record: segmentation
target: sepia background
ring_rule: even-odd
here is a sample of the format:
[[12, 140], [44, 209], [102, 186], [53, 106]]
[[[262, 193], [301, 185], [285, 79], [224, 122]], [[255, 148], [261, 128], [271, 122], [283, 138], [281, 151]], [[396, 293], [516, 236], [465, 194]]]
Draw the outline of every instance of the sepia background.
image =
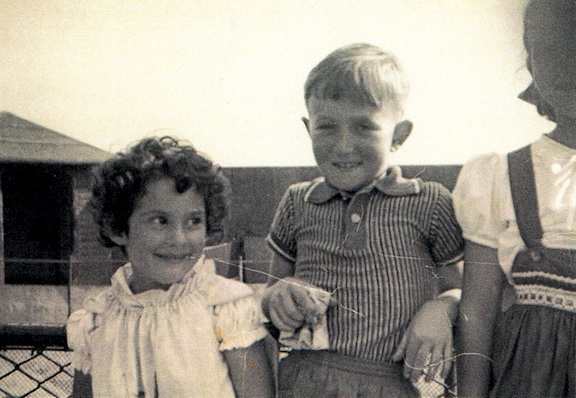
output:
[[[405, 116], [416, 124], [412, 136], [395, 156], [408, 177], [416, 175], [453, 187], [461, 164], [474, 155], [491, 151], [505, 152], [531, 142], [553, 126], [516, 97], [531, 81], [524, 64], [521, 22], [525, 0], [0, 0], [0, 129], [10, 138], [0, 142], [5, 157], [0, 177], [0, 395], [19, 396], [36, 391], [38, 396], [69, 396], [73, 372], [63, 326], [68, 316], [92, 293], [106, 288], [111, 274], [125, 258], [99, 246], [87, 203], [90, 193], [89, 166], [110, 155], [83, 144], [114, 152], [147, 135], [174, 134], [189, 140], [224, 166], [234, 193], [230, 240], [211, 254], [220, 260], [220, 274], [263, 287], [270, 257], [264, 240], [280, 197], [289, 184], [317, 176], [313, 157], [301, 117], [305, 115], [303, 84], [310, 69], [335, 48], [355, 42], [370, 42], [395, 53], [402, 61], [412, 81], [412, 93]], [[422, 387], [423, 396], [442, 396], [454, 386], [445, 380]], [[37, 269], [61, 271], [57, 280], [44, 277]], [[55, 144], [57, 157], [39, 159], [54, 148], [46, 143]], [[13, 161], [16, 149], [26, 156]]]
[[529, 142], [551, 128], [532, 108], [516, 98], [530, 80], [524, 64], [525, 53], [521, 42], [521, 18], [525, 0], [203, 0], [57, 0], [0, 0], [0, 111], [7, 111], [33, 122], [108, 151], [117, 151], [145, 135], [172, 133], [189, 140], [224, 166], [305, 166], [315, 164], [301, 118], [305, 113], [302, 86], [310, 69], [334, 48], [354, 42], [369, 42], [395, 52], [406, 67], [413, 85], [406, 116], [415, 122], [415, 130], [395, 160], [401, 164], [461, 164], [470, 157], [488, 151], [503, 152]]

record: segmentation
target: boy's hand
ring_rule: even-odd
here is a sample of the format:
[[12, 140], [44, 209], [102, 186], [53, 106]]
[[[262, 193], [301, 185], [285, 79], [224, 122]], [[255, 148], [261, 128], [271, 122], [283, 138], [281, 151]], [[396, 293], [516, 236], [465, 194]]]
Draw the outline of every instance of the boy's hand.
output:
[[414, 382], [418, 381], [422, 374], [426, 374], [425, 381], [432, 381], [438, 373], [444, 380], [448, 375], [452, 365], [453, 349], [453, 336], [452, 332], [453, 314], [457, 309], [458, 303], [453, 297], [441, 297], [427, 302], [413, 317], [407, 330], [404, 335], [398, 348], [394, 354], [393, 360], [398, 361], [404, 359], [404, 376]]
[[330, 303], [330, 294], [327, 292], [311, 284], [296, 278], [290, 277], [286, 277], [265, 290], [262, 301], [263, 310], [273, 324], [281, 331], [293, 331], [299, 328], [305, 323], [314, 324], [326, 311]]

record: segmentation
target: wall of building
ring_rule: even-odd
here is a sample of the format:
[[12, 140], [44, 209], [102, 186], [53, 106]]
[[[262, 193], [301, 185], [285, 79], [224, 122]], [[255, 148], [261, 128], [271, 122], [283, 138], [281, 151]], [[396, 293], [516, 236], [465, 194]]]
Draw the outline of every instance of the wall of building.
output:
[[[88, 170], [79, 170], [74, 177], [75, 250], [71, 258], [71, 286], [47, 286], [5, 285], [1, 279], [0, 288], [0, 323], [23, 323], [60, 324], [65, 322], [69, 312], [81, 307], [84, 300], [88, 295], [104, 289], [115, 269], [125, 261], [120, 250], [111, 250], [103, 248], [96, 239], [97, 231], [87, 205], [90, 194], [90, 175]], [[229, 239], [240, 243], [242, 250], [235, 253], [235, 261], [242, 257], [245, 280], [252, 283], [262, 283], [266, 281], [266, 274], [271, 254], [264, 240], [273, 218], [276, 207], [286, 189], [290, 184], [315, 178], [320, 174], [316, 167], [257, 167], [255, 168], [226, 168], [225, 172], [232, 185], [232, 209]], [[404, 176], [411, 177], [418, 176], [426, 180], [439, 181], [452, 190], [461, 166], [403, 166]], [[3, 278], [4, 261], [0, 255], [0, 279]], [[3, 239], [0, 239], [0, 253], [4, 253], [3, 246]], [[0, 222], [0, 237], [3, 230], [3, 222]], [[0, 209], [2, 196], [0, 186]]]
[[[96, 240], [96, 230], [89, 211], [86, 205], [90, 195], [90, 179], [91, 171], [87, 168], [72, 168], [74, 188], [73, 203], [75, 219], [74, 228], [74, 251], [70, 258], [70, 266], [71, 286], [33, 285], [8, 285], [4, 283], [4, 244], [3, 233], [4, 223], [2, 219], [3, 211], [0, 211], [0, 232], [2, 236], [0, 243], [0, 323], [21, 323], [60, 324], [65, 322], [71, 310], [80, 306], [88, 292], [93, 290], [93, 281], [108, 281], [111, 274], [120, 262], [116, 260], [115, 264], [110, 261], [111, 252], [103, 248]], [[2, 190], [0, 186], [0, 209], [4, 209], [1, 201], [2, 195]], [[85, 282], [84, 286], [78, 287]]]

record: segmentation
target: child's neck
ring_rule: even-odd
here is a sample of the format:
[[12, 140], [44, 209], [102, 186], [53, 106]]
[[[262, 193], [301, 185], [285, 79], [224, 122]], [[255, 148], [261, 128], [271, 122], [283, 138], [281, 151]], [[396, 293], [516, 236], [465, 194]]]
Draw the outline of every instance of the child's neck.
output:
[[383, 177], [378, 177], [369, 183], [356, 189], [356, 190], [351, 191], [347, 191], [336, 188], [340, 193], [343, 198], [351, 199], [354, 196], [359, 192], [374, 184], [376, 182]]
[[151, 290], [162, 290], [166, 291], [170, 288], [171, 284], [161, 284], [157, 282], [151, 282], [147, 281], [143, 282], [135, 279], [130, 284], [130, 289], [133, 294], [139, 294]]
[[549, 138], [553, 139], [561, 144], [571, 148], [576, 149], [576, 118], [564, 116], [559, 116], [556, 127], [553, 131], [548, 134]]

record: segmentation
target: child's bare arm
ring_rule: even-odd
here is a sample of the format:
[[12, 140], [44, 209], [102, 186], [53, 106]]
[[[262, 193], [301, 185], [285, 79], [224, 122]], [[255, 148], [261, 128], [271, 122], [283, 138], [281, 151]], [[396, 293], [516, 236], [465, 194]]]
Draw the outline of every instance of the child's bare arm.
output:
[[260, 340], [249, 347], [224, 351], [224, 356], [228, 366], [229, 372], [237, 398], [251, 397], [260, 398], [274, 397], [275, 393], [273, 370], [273, 364], [270, 363], [267, 356], [264, 340]]
[[75, 370], [74, 374], [73, 383], [73, 388], [72, 397], [77, 398], [90, 398], [93, 396], [92, 392], [91, 377], [89, 374], [85, 374], [81, 371]]
[[448, 296], [434, 299], [424, 304], [412, 319], [393, 358], [398, 361], [404, 359], [404, 376], [415, 382], [425, 373], [427, 380], [432, 380], [438, 372], [443, 379], [447, 376], [451, 368], [451, 359], [453, 355], [453, 340], [452, 331], [453, 323], [452, 319], [457, 311], [457, 300], [453, 297]]
[[[439, 288], [440, 292], [446, 292], [450, 290], [458, 289], [462, 289], [463, 279], [463, 262], [462, 261], [444, 266], [438, 268], [436, 272], [437, 276], [439, 280]], [[459, 294], [455, 292], [454, 297], [459, 298]]]
[[269, 272], [267, 283], [267, 287], [271, 286], [281, 279], [286, 277], [290, 277], [294, 275], [294, 270], [295, 264], [287, 259], [275, 253], [274, 252], [272, 259], [270, 267]]
[[460, 289], [462, 282], [462, 263], [446, 265], [438, 269], [437, 274], [440, 281], [440, 290], [445, 293], [424, 304], [412, 319], [394, 356], [394, 360], [404, 360], [404, 376], [416, 382], [422, 374], [426, 374], [426, 380], [431, 380], [438, 374], [443, 378], [447, 377], [451, 368], [453, 353], [453, 328], [458, 316], [458, 307], [460, 299]]
[[465, 258], [464, 284], [456, 337], [458, 357], [457, 361], [458, 371], [458, 385], [459, 395], [469, 397], [483, 397], [488, 396], [490, 381], [492, 335], [495, 319], [500, 308], [503, 288], [505, 281], [504, 275], [498, 263], [497, 253], [496, 249], [486, 247], [468, 241], [466, 245]]

